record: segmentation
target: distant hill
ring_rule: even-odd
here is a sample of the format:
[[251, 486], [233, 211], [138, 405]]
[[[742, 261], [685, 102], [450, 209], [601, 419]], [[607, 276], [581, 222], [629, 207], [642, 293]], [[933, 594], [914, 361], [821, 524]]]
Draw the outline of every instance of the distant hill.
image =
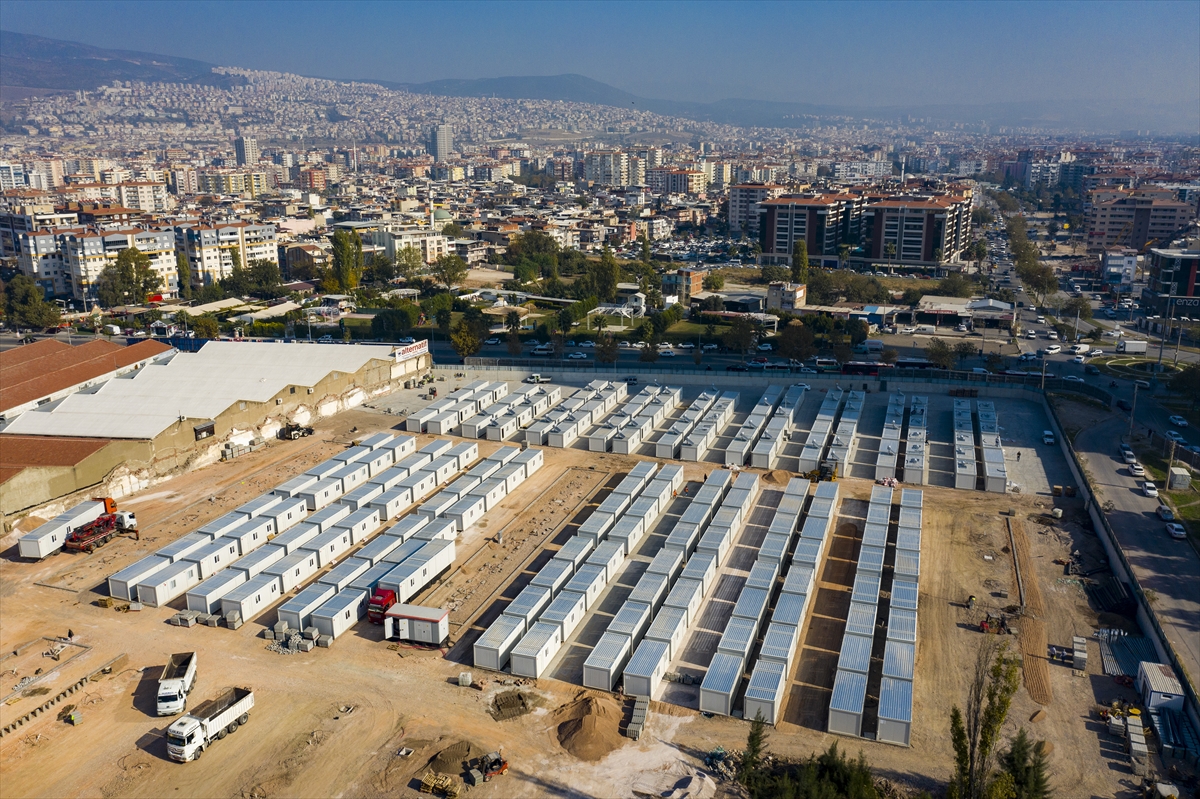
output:
[[77, 43], [0, 30], [0, 86], [59, 91], [90, 90], [117, 80], [130, 81], [193, 83], [224, 86], [239, 85], [245, 80], [235, 76], [214, 74], [212, 70], [215, 65], [196, 60], [141, 52], [105, 49]]

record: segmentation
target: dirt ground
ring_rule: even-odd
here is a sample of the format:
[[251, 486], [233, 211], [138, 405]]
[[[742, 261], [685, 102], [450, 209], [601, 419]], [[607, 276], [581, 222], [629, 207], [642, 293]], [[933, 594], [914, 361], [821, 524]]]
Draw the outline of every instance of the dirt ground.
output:
[[[96, 607], [106, 575], [327, 457], [355, 435], [391, 427], [397, 419], [368, 409], [348, 412], [326, 422], [313, 439], [275, 443], [254, 454], [175, 478], [122, 502], [139, 513], [142, 540], [120, 539], [90, 556], [62, 554], [34, 564], [15, 560], [15, 536], [7, 538], [0, 570], [0, 652], [70, 629], [88, 650], [36, 684], [57, 692], [80, 669], [93, 668], [127, 652], [128, 667], [87, 685], [78, 701], [83, 723], [72, 728], [47, 713], [0, 740], [0, 769], [5, 797], [118, 796], [308, 797], [415, 796], [420, 776], [440, 752], [465, 740], [484, 752], [502, 748], [513, 769], [508, 774], [471, 791], [476, 797], [632, 797], [634, 785], [667, 785], [692, 773], [712, 747], [742, 748], [748, 727], [742, 722], [655, 702], [644, 735], [591, 762], [572, 755], [561, 745], [562, 708], [578, 699], [580, 687], [548, 678], [521, 686], [536, 698], [532, 712], [500, 722], [487, 713], [492, 695], [512, 688], [513, 679], [493, 679], [481, 690], [457, 686], [464, 661], [441, 651], [386, 647], [379, 629], [363, 622], [328, 649], [287, 656], [270, 653], [257, 633], [275, 618], [273, 610], [238, 630], [168, 626], [171, 607], [124, 614]], [[1052, 529], [1039, 522], [1046, 498], [926, 488], [912, 748], [905, 749], [864, 740], [836, 739], [849, 752], [862, 751], [881, 777], [934, 790], [950, 774], [949, 705], [963, 702], [983, 609], [997, 611], [1017, 596], [1003, 512], [1013, 507], [1024, 525], [1044, 604], [1047, 641], [1066, 646], [1074, 635], [1089, 636], [1098, 622], [1080, 586], [1051, 561], [1075, 550], [1098, 560], [1099, 543], [1080, 528], [1081, 509], [1064, 501], [1065, 519]], [[417, 599], [455, 606], [453, 637], [469, 634], [544, 547], [560, 543], [592, 496], [634, 460], [627, 457], [547, 449], [545, 467], [461, 543], [455, 565], [467, 563]], [[1035, 738], [1053, 742], [1052, 773], [1060, 796], [1124, 796], [1131, 774], [1094, 719], [1093, 706], [1126, 694], [1100, 672], [1100, 655], [1093, 645], [1086, 678], [1054, 663], [1049, 666], [1053, 699], [1040, 723], [1027, 722], [1038, 706], [1022, 687], [1013, 703], [1008, 733], [1023, 722]], [[197, 651], [200, 676], [194, 699], [200, 701], [231, 685], [254, 687], [257, 704], [236, 743], [218, 741], [198, 764], [167, 761], [163, 734], [171, 719], [154, 717], [155, 676], [171, 652]], [[768, 749], [779, 756], [805, 757], [836, 740], [813, 724], [784, 722], [769, 734]], [[24, 698], [0, 707], [0, 726], [25, 713], [39, 700]], [[843, 499], [866, 500], [870, 481], [843, 480]], [[6, 694], [23, 674], [3, 674]], [[972, 593], [982, 606], [969, 613], [964, 600]], [[838, 521], [838, 531], [857, 522], [852, 512]], [[396, 755], [403, 746], [416, 750], [408, 758]], [[39, 659], [21, 656], [24, 671]]]

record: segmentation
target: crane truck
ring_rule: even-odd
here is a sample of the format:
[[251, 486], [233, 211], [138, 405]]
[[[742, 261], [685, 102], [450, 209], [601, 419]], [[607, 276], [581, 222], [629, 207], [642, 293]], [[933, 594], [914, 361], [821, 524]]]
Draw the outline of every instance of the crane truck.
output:
[[68, 534], [64, 543], [64, 548], [69, 551], [90, 553], [105, 544], [118, 534], [137, 530], [136, 515], [130, 511], [118, 511], [116, 503], [112, 498], [106, 497], [94, 500], [104, 504], [104, 512], [95, 519], [77, 528]]
[[254, 696], [251, 688], [235, 688], [229, 689], [218, 697], [202, 703], [191, 712], [171, 724], [167, 730], [167, 747], [169, 756], [180, 763], [198, 760], [213, 741], [223, 739], [248, 722], [249, 712], [254, 707]]
[[197, 660], [195, 652], [173, 654], [163, 668], [159, 680], [157, 698], [157, 715], [162, 716], [175, 715], [185, 710], [187, 697], [194, 687], [197, 670]]

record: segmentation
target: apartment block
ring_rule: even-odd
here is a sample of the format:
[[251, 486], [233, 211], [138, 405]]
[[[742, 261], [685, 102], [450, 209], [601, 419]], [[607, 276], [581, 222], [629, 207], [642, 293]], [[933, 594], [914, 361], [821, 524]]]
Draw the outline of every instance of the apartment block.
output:
[[766, 310], [778, 310], [792, 312], [806, 305], [806, 284], [783, 282], [772, 282], [768, 287]]
[[629, 184], [629, 160], [627, 154], [617, 151], [594, 151], [586, 154], [584, 161], [585, 179], [598, 185], [607, 186], [625, 186]]
[[744, 234], [751, 237], [757, 237], [759, 226], [759, 203], [778, 197], [784, 193], [784, 187], [780, 185], [761, 183], [733, 185], [730, 189], [727, 215], [730, 234], [736, 236]]
[[96, 282], [105, 267], [115, 262], [123, 250], [135, 247], [149, 258], [151, 267], [161, 278], [161, 294], [165, 297], [178, 296], [177, 268], [175, 254], [175, 237], [170, 229], [80, 229], [69, 230], [56, 234], [65, 270], [69, 273], [69, 293], [75, 300], [96, 299]]
[[838, 247], [843, 243], [856, 242], [859, 238], [864, 201], [861, 196], [850, 194], [831, 194], [827, 195], [786, 195], [758, 203], [760, 218], [759, 228], [764, 263], [790, 265], [792, 252], [797, 241], [805, 241], [811, 264], [827, 267], [837, 267]]
[[1170, 190], [1152, 189], [1140, 189], [1122, 196], [1092, 203], [1086, 225], [1086, 240], [1090, 250], [1102, 250], [1120, 246], [1141, 250], [1149, 243], [1165, 242], [1176, 236], [1196, 219], [1196, 208], [1191, 204], [1179, 201]]
[[199, 286], [210, 284], [230, 275], [233, 268], [235, 247], [243, 267], [256, 260], [266, 260], [278, 265], [277, 231], [274, 225], [233, 221], [217, 223], [177, 226], [174, 230], [174, 244], [185, 256], [189, 263], [193, 284]]
[[957, 262], [969, 242], [971, 200], [966, 197], [944, 195], [931, 197], [895, 197], [869, 203], [863, 211], [862, 242], [867, 259], [880, 263], [887, 261], [894, 264], [923, 265]]
[[661, 286], [661, 291], [664, 296], [677, 296], [680, 302], [687, 305], [693, 295], [701, 293], [703, 289], [703, 278], [708, 273], [704, 270], [686, 268], [682, 268], [664, 275]]
[[[1200, 269], [1200, 251], [1194, 241], [1190, 248], [1153, 248], [1149, 250], [1146, 266], [1147, 276], [1147, 287], [1143, 292], [1143, 301], [1151, 305], [1158, 314], [1168, 313], [1169, 297], [1200, 298], [1200, 287], [1197, 282]], [[1190, 301], [1187, 305], [1189, 312], [1177, 312], [1175, 316], [1189, 315], [1194, 316], [1198, 304]]]

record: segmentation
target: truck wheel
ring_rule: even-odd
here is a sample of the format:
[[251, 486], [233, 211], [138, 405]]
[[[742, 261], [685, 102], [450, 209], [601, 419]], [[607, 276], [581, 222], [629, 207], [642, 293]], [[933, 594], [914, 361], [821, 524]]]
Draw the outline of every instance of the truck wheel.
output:
[[240, 725], [245, 725], [248, 721], [248, 713], [244, 713], [238, 718], [237, 723]]
[[217, 737], [218, 740], [223, 739], [227, 736], [228, 732], [226, 729], [223, 729], [218, 732]]
[[235, 721], [230, 723], [230, 724], [227, 728], [228, 734], [232, 734], [237, 731], [239, 724]]
[[198, 748], [195, 753], [193, 757], [193, 761], [198, 761], [201, 757], [204, 751], [204, 748]]

